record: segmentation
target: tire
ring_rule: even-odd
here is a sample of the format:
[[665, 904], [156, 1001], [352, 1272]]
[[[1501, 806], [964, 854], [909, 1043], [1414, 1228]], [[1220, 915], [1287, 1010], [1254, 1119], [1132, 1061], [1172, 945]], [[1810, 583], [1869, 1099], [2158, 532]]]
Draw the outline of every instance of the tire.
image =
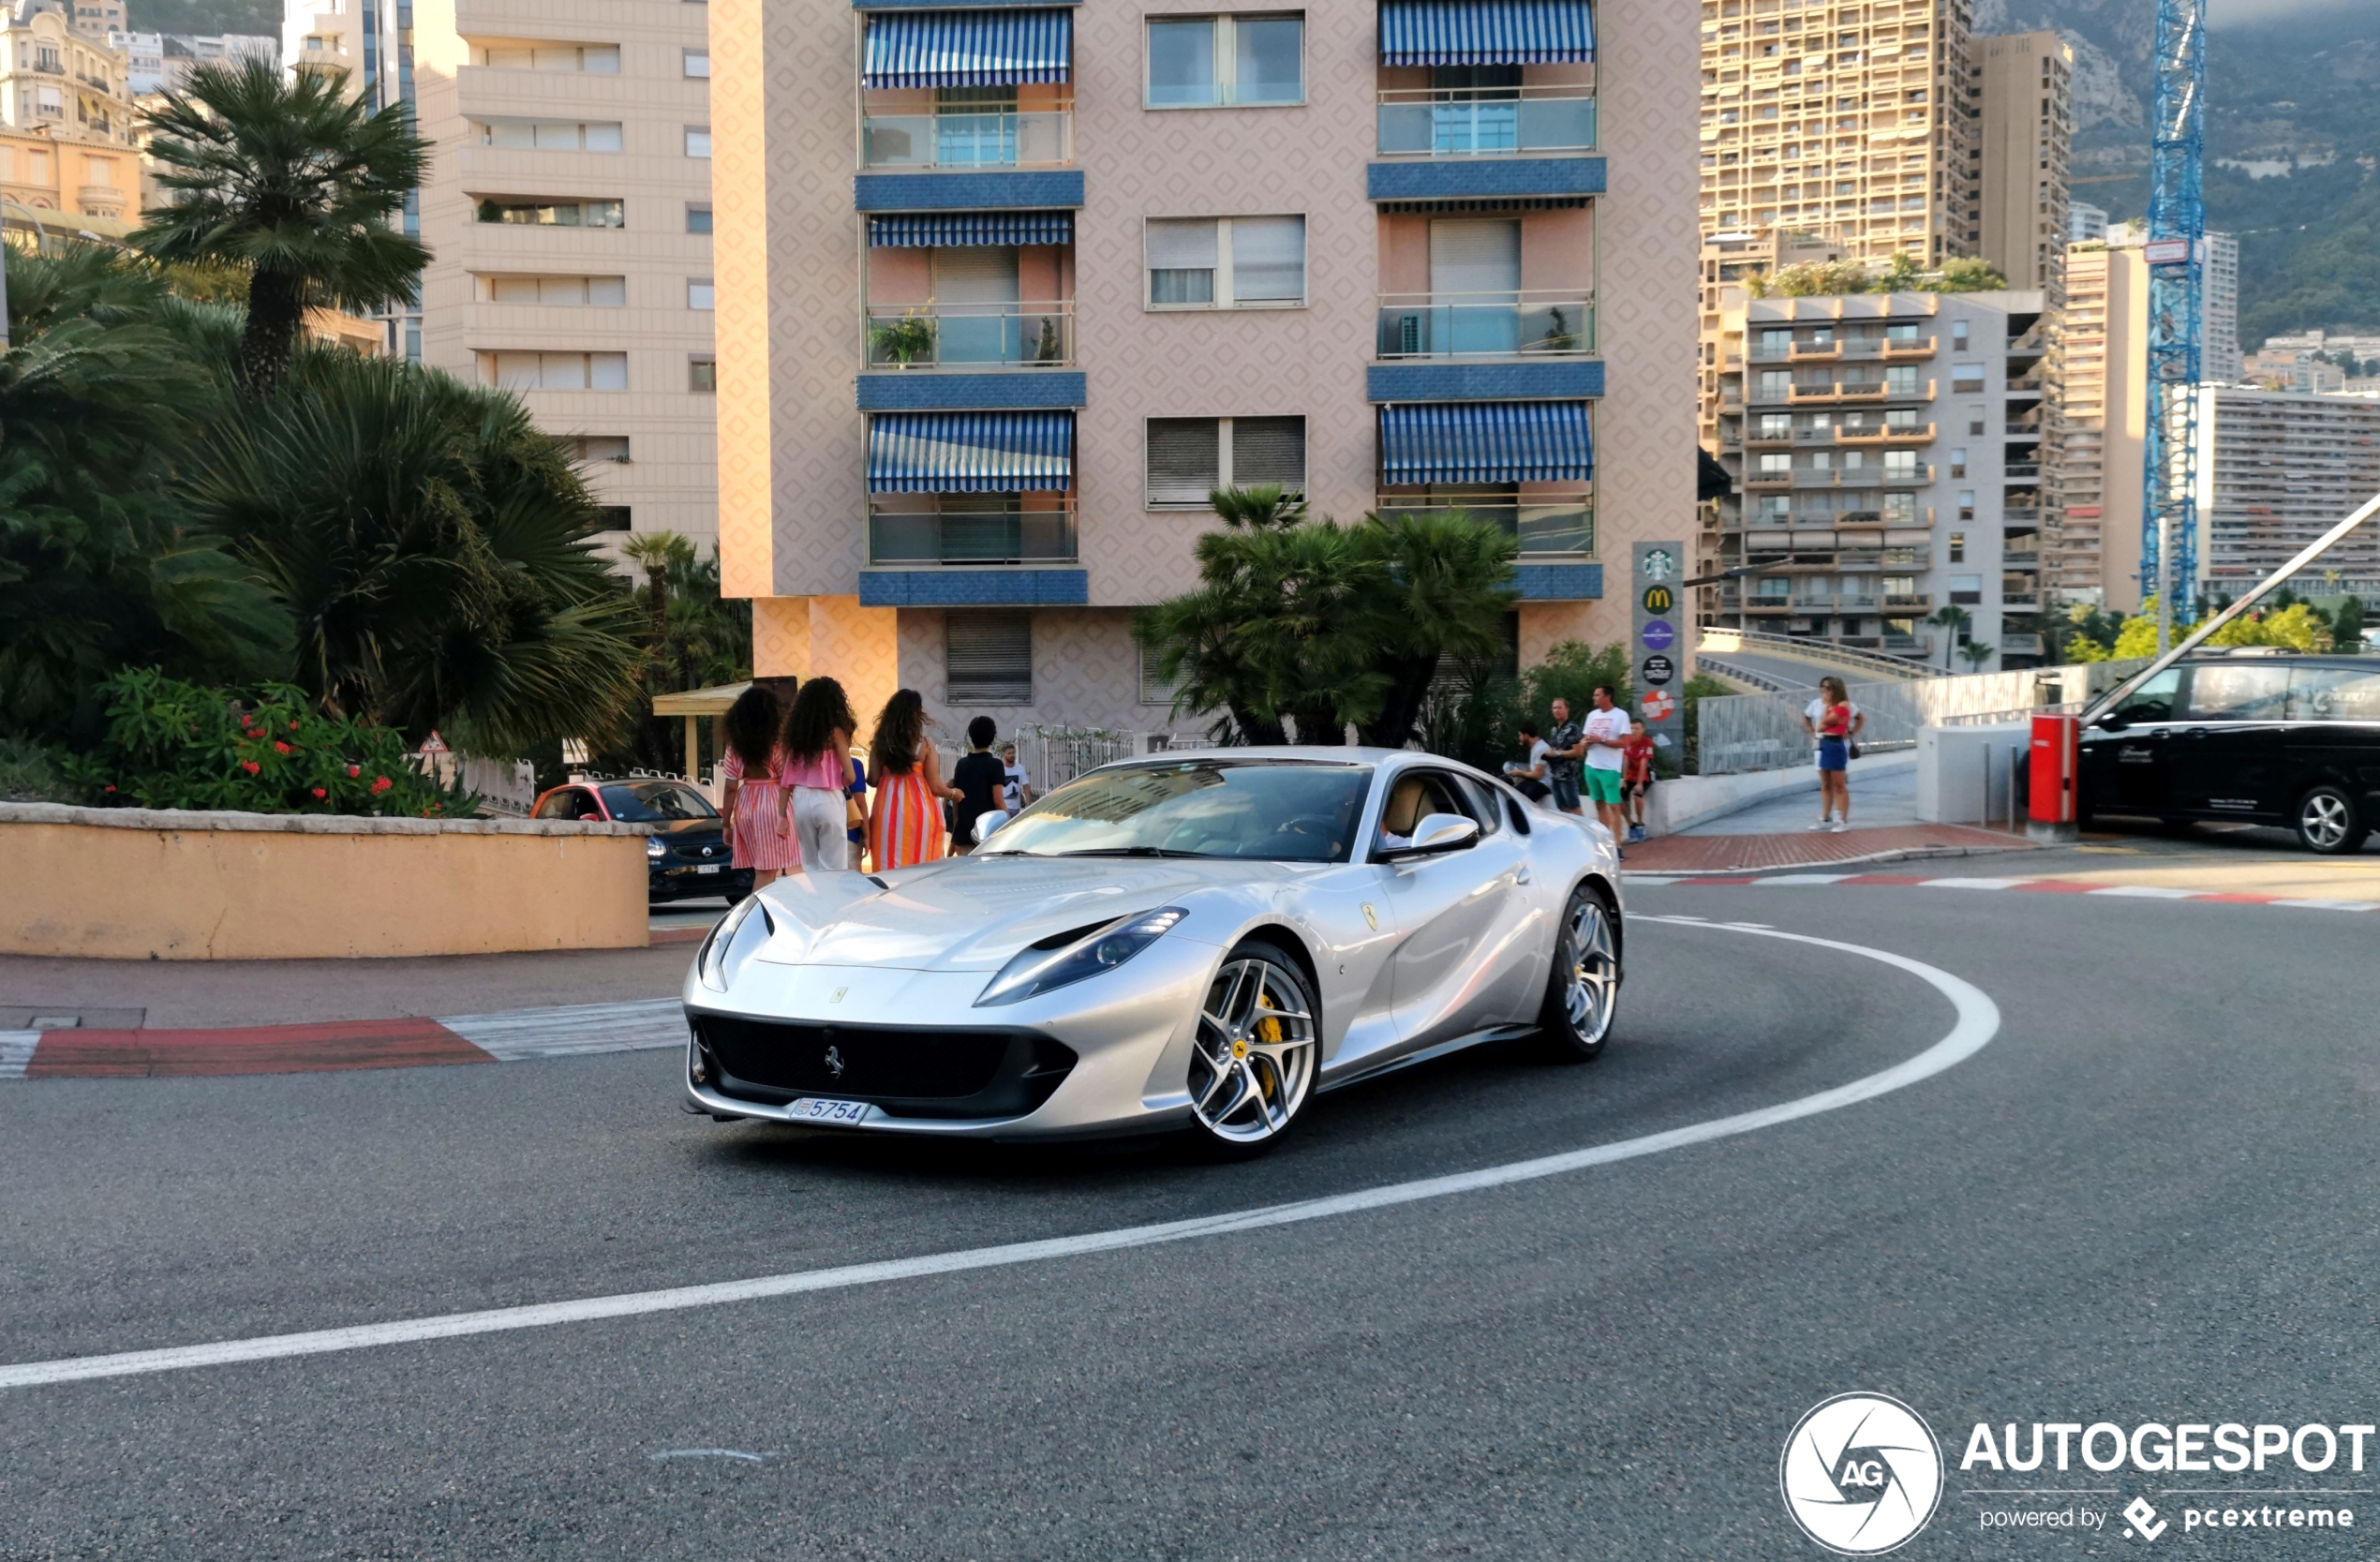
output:
[[1186, 1083], [1192, 1105], [1190, 1138], [1199, 1151], [1213, 1158], [1238, 1159], [1267, 1153], [1297, 1123], [1311, 1099], [1318, 1067], [1319, 1009], [1301, 963], [1275, 944], [1251, 939], [1235, 947], [1221, 963], [1202, 1002]]
[[2360, 850], [2370, 830], [2350, 795], [2336, 784], [2323, 783], [2312, 788], [2300, 797], [2292, 814], [2298, 839], [2309, 851], [2321, 855], [2350, 855]]
[[1540, 1021], [1541, 1049], [1553, 1061], [1585, 1064], [1600, 1056], [1609, 1039], [1622, 974], [1613, 907], [1602, 892], [1584, 884], [1573, 890], [1564, 909]]

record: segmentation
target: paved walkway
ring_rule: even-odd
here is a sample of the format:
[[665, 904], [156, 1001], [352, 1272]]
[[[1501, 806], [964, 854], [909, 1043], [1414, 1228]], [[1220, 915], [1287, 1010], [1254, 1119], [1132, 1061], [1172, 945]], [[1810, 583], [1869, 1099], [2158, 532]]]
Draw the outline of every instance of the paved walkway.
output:
[[[1916, 762], [1913, 754], [1882, 756], [1865, 762], [1851, 778], [1852, 819], [1861, 828], [1921, 825], [1916, 807]], [[1819, 783], [1813, 765], [1797, 789], [1690, 826], [1681, 834], [1738, 836], [1805, 832], [1818, 818]]]
[[1627, 848], [1626, 870], [1629, 876], [1734, 872], [1926, 856], [1946, 856], [2028, 850], [2034, 844], [2022, 837], [1970, 826], [1905, 825], [1834, 832], [1791, 831], [1763, 834], [1683, 834], [1652, 840]]

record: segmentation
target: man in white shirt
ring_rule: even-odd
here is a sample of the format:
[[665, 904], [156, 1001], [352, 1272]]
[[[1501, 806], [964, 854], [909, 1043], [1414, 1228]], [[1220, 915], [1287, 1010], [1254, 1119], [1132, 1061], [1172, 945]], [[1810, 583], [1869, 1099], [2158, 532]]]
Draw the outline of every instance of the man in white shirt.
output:
[[1004, 766], [1003, 807], [1007, 813], [1014, 814], [1033, 800], [1033, 793], [1028, 773], [1019, 761], [1015, 745], [1004, 745], [1000, 754]]
[[1583, 789], [1595, 805], [1598, 817], [1612, 832], [1615, 843], [1626, 839], [1622, 780], [1625, 747], [1630, 736], [1629, 714], [1615, 706], [1610, 687], [1598, 685], [1593, 692], [1594, 709], [1588, 716], [1583, 729], [1586, 747]]
[[1509, 762], [1502, 767], [1508, 779], [1533, 801], [1544, 801], [1551, 794], [1552, 751], [1549, 743], [1540, 736], [1532, 720], [1524, 717], [1516, 725], [1516, 735], [1527, 745], [1528, 760]]

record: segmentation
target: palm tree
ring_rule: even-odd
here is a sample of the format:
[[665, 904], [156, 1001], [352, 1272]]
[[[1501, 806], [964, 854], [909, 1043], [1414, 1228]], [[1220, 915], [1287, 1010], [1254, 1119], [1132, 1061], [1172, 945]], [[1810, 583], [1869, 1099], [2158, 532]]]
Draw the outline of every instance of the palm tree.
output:
[[1995, 652], [1995, 647], [1987, 644], [1971, 640], [1960, 647], [1959, 655], [1968, 661], [1973, 672], [1980, 672]]
[[620, 550], [625, 559], [642, 569], [646, 575], [649, 622], [646, 678], [663, 664], [667, 650], [671, 576], [674, 571], [692, 564], [695, 557], [691, 541], [674, 531], [663, 530], [632, 535]]
[[1925, 621], [1949, 631], [1945, 651], [1945, 670], [1950, 667], [1954, 654], [1961, 636], [1971, 624], [1971, 618], [1965, 609], [1955, 604], [1945, 603], [1927, 617]]
[[1371, 514], [1358, 533], [1361, 543], [1381, 565], [1385, 581], [1371, 603], [1376, 616], [1375, 662], [1390, 680], [1377, 711], [1361, 732], [1365, 743], [1389, 748], [1403, 748], [1420, 720], [1432, 683], [1444, 659], [1479, 662], [1506, 649], [1499, 628], [1519, 597], [1513, 573], [1519, 543], [1498, 527], [1459, 513], [1400, 515], [1390, 521]]
[[247, 275], [247, 313], [239, 359], [243, 379], [259, 395], [271, 395], [289, 369], [306, 308], [323, 305], [366, 315], [412, 300], [428, 250], [390, 225], [426, 168], [428, 143], [414, 133], [409, 108], [398, 103], [374, 112], [344, 95], [345, 73], [301, 72], [286, 82], [277, 66], [249, 59], [201, 65], [144, 119], [169, 204], [146, 210], [135, 243], [160, 260], [235, 264]]

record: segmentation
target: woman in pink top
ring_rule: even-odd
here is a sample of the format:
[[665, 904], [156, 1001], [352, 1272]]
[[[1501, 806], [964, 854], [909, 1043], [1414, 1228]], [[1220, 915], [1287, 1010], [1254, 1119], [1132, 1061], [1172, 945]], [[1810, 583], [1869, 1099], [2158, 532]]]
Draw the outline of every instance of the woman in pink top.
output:
[[810, 871], [849, 870], [848, 811], [849, 755], [855, 721], [843, 690], [836, 678], [821, 677], [801, 685], [787, 720], [784, 746], [788, 759], [783, 780], [791, 791], [791, 812], [801, 860]]
[[735, 701], [723, 721], [726, 752], [720, 766], [723, 783], [722, 811], [728, 819], [732, 867], [752, 870], [755, 889], [800, 865], [800, 855], [788, 813], [788, 800], [782, 783], [783, 753], [778, 740], [782, 720], [778, 700], [770, 691], [755, 683]]

